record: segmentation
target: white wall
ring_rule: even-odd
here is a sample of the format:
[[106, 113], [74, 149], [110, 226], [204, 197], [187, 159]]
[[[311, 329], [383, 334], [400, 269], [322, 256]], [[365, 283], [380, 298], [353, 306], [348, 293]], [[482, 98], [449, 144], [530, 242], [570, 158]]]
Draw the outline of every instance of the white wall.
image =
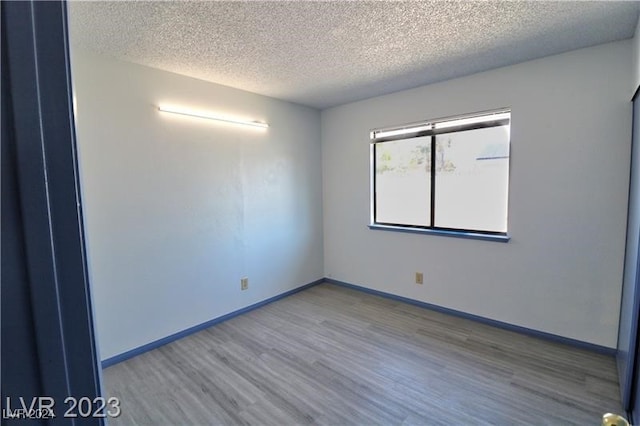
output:
[[[74, 51], [72, 70], [77, 99], [77, 124], [91, 279], [102, 360], [324, 277], [323, 275], [320, 113], [313, 109], [129, 63], [106, 59]], [[265, 132], [157, 112], [156, 107], [162, 101], [268, 121], [271, 127]], [[249, 290], [240, 292], [239, 283], [242, 276], [249, 277]]]
[[[632, 79], [632, 43], [628, 40], [572, 52], [329, 109], [322, 112], [322, 130], [325, 273], [327, 277], [501, 321], [612, 348], [616, 346], [625, 239], [631, 129], [631, 107], [629, 89]], [[369, 129], [426, 119], [485, 110], [500, 107], [512, 107], [509, 244], [372, 230], [367, 228], [369, 217]], [[425, 283], [422, 287], [413, 283], [415, 271], [424, 271]]]

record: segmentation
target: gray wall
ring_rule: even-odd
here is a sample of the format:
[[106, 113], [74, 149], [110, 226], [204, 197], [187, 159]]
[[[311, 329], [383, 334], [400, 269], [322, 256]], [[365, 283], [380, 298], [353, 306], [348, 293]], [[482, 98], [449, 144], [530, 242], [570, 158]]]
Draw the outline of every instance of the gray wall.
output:
[[[77, 125], [91, 277], [102, 360], [292, 289], [323, 277], [320, 115], [317, 110], [154, 69], [73, 51], [73, 78], [77, 100]], [[159, 113], [155, 106], [164, 102], [265, 121], [272, 126], [266, 131]], [[240, 292], [240, 277], [249, 277], [249, 290]]]
[[[631, 123], [630, 89], [632, 78], [631, 40], [580, 50], [329, 109], [322, 112], [325, 273], [327, 277], [501, 321], [612, 348], [616, 347], [624, 253], [628, 188]], [[509, 230], [512, 239], [508, 244], [433, 236], [369, 230], [369, 129], [426, 119], [498, 108], [512, 107]], [[413, 283], [415, 271], [425, 272], [425, 284], [420, 286]]]

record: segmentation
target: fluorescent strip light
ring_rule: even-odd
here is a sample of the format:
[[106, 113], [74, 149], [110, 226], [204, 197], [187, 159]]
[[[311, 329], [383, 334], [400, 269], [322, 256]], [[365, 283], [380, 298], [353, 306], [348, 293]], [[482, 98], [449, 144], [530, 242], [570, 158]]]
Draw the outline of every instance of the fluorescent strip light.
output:
[[435, 123], [435, 128], [440, 129], [458, 126], [474, 124], [501, 120], [510, 119], [510, 113], [498, 113], [496, 114], [486, 115], [452, 120]]
[[270, 126], [266, 123], [255, 121], [242, 120], [226, 117], [219, 116], [203, 111], [199, 111], [164, 105], [160, 105], [158, 108], [159, 111], [170, 113], [177, 114], [206, 119], [224, 122], [233, 124], [250, 126], [262, 128], [267, 128]]
[[417, 126], [398, 129], [388, 130], [379, 130], [373, 132], [373, 138], [375, 139], [403, 135], [410, 134], [422, 131], [431, 130], [432, 126], [430, 123], [425, 125], [421, 125]]

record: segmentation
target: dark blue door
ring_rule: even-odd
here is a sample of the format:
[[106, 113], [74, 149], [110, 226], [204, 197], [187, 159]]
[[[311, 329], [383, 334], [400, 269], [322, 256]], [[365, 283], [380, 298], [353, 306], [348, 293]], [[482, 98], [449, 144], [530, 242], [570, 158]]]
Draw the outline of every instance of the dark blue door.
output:
[[623, 406], [637, 421], [640, 413], [638, 385], [638, 366], [636, 360], [638, 352], [638, 320], [640, 296], [639, 284], [640, 262], [640, 120], [640, 109], [637, 96], [633, 100], [633, 130], [631, 154], [631, 166], [626, 247], [621, 310], [618, 340], [618, 355], [617, 359], [622, 402]]
[[[103, 425], [104, 418], [64, 418], [66, 397], [94, 399], [100, 395], [100, 371], [96, 349], [86, 264], [71, 95], [67, 34], [66, 3], [58, 1], [42, 1], [2, 2], [0, 7], [2, 102], [2, 195], [1, 240], [2, 246], [1, 313], [1, 408], [15, 407], [21, 397], [28, 405], [41, 397], [54, 399], [56, 417], [45, 424]], [[33, 424], [20, 419], [2, 419], [2, 424]]]

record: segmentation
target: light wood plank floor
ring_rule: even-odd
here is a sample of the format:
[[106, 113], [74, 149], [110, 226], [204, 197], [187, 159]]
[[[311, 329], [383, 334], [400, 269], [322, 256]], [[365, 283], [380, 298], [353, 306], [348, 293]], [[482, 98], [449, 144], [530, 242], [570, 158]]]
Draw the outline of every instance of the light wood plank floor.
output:
[[604, 412], [621, 412], [614, 358], [530, 337], [330, 284], [321, 284], [104, 370], [106, 394], [121, 398], [122, 416], [111, 421], [111, 425], [218, 424], [294, 425], [305, 424], [474, 425], [478, 424], [599, 425]]

